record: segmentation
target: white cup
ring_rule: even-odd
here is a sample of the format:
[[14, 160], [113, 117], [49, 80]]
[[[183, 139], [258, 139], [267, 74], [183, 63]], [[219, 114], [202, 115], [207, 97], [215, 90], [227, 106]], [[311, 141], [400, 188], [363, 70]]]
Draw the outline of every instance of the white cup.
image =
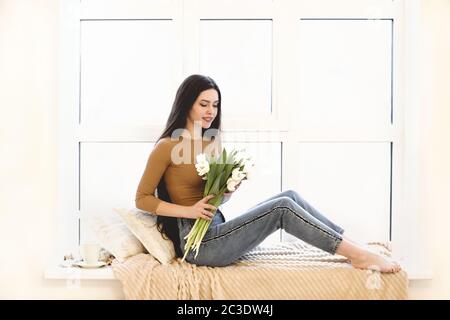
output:
[[80, 246], [80, 253], [83, 260], [86, 264], [94, 264], [98, 263], [100, 251], [100, 245], [97, 243], [85, 243], [81, 245]]

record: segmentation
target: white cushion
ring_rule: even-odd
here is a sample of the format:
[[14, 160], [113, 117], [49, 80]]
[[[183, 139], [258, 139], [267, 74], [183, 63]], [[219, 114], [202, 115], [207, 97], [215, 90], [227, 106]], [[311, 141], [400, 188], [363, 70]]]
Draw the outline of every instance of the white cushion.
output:
[[112, 254], [119, 262], [123, 262], [130, 257], [142, 253], [147, 253], [144, 247], [137, 237], [132, 233], [124, 222], [112, 212], [109, 214], [104, 214], [89, 212], [81, 215], [81, 219], [83, 219], [94, 233], [101, 246]]
[[128, 208], [116, 207], [114, 209], [118, 215], [122, 218], [130, 230], [141, 242], [150, 254], [162, 264], [169, 264], [176, 256], [173, 242], [169, 239], [164, 238], [157, 228], [157, 216], [149, 212], [134, 208]]

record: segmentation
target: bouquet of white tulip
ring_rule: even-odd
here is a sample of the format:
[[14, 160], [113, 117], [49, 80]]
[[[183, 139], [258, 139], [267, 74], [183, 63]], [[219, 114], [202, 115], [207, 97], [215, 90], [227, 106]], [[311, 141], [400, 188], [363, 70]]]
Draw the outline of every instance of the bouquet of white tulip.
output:
[[[209, 156], [204, 153], [197, 155], [195, 166], [199, 175], [206, 181], [203, 197], [213, 194], [215, 196], [207, 202], [216, 207], [221, 204], [225, 192], [231, 192], [235, 191], [237, 185], [243, 180], [249, 179], [251, 175], [251, 169], [254, 165], [243, 149], [237, 150], [233, 150], [228, 156], [225, 148], [218, 158], [213, 155]], [[201, 218], [198, 218], [186, 238], [185, 251], [182, 261], [184, 261], [190, 249], [194, 249], [196, 252], [195, 258], [197, 257], [200, 248], [201, 242], [212, 221]], [[215, 210], [211, 212], [215, 214]]]

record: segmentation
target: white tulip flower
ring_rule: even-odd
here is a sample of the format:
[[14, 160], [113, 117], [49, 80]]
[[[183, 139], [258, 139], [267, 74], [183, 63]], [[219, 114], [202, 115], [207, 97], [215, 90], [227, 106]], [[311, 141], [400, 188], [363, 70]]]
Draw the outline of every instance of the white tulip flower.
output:
[[195, 166], [199, 175], [202, 176], [208, 173], [210, 169], [209, 162], [205, 159], [207, 158], [197, 156], [198, 162]]
[[230, 177], [227, 181], [227, 187], [228, 191], [232, 192], [236, 190], [236, 186], [238, 185], [239, 181], [237, 181], [231, 178]]
[[253, 176], [253, 172], [252, 171], [248, 171], [245, 173], [246, 177], [247, 180], [251, 180], [252, 178], [251, 177]]
[[244, 162], [250, 158], [250, 157], [244, 150], [240, 150], [239, 153], [238, 151], [234, 157], [235, 161], [238, 163], [243, 160], [245, 160], [242, 162], [246, 163]]
[[239, 182], [243, 179], [245, 178], [245, 173], [243, 173], [243, 172], [238, 169], [240, 168], [235, 168], [235, 170], [234, 168], [232, 172], [232, 176], [231, 178], [236, 181]]
[[253, 169], [254, 163], [250, 161], [247, 161], [244, 166], [242, 171], [242, 173], [243, 171], [246, 176], [248, 180], [249, 178], [249, 176], [253, 175], [251, 174]]
[[202, 153], [201, 153], [197, 155], [196, 158], [196, 162], [198, 163], [202, 163], [207, 161], [207, 159], [206, 154]]

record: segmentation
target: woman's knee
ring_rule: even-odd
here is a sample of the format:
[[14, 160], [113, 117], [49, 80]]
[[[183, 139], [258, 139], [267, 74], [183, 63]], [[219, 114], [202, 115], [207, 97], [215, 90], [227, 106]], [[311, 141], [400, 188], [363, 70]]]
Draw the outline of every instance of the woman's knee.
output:
[[289, 189], [285, 191], [282, 194], [282, 196], [286, 196], [294, 200], [295, 202], [295, 199], [300, 198], [299, 193], [292, 189]]
[[296, 203], [293, 199], [293, 198], [287, 195], [286, 195], [279, 198], [278, 197], [278, 201], [277, 205], [280, 206], [285, 206], [292, 207]]
[[[304, 216], [303, 215], [307, 214], [307, 212], [303, 210], [304, 209], [300, 206], [298, 204], [295, 200], [289, 197], [285, 196], [281, 197], [280, 196], [277, 206], [285, 208], [288, 208], [288, 210], [275, 210], [278, 215], [279, 213], [280, 217], [281, 220], [285, 215], [285, 213], [293, 214], [298, 215]], [[280, 227], [283, 228], [283, 226]]]

